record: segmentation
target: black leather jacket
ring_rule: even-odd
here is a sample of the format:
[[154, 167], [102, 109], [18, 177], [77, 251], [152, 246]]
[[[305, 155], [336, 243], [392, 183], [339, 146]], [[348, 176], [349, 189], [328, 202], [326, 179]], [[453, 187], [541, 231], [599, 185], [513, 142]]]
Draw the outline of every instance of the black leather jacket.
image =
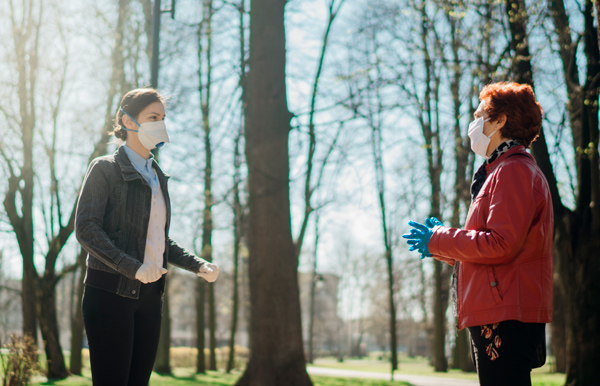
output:
[[[135, 274], [143, 263], [151, 205], [152, 189], [131, 163], [124, 149], [120, 147], [114, 154], [96, 158], [90, 163], [77, 204], [75, 227], [76, 238], [88, 254], [85, 284], [137, 300], [139, 296], [141, 282], [135, 279]], [[157, 174], [167, 210], [167, 220], [165, 228], [165, 237], [164, 268], [168, 263], [196, 273], [206, 261], [185, 250], [168, 236], [170, 223], [171, 209], [167, 186], [168, 175], [163, 172], [155, 161], [153, 166]]]

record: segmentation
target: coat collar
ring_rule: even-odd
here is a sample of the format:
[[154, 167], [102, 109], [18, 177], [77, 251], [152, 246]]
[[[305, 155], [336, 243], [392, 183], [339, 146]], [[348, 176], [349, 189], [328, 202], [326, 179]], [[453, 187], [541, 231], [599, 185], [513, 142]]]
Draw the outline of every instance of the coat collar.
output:
[[[137, 179], [142, 179], [142, 177], [135, 168], [128, 157], [124, 148], [121, 145], [116, 151], [114, 155], [117, 162], [121, 170], [122, 175], [125, 181], [129, 181]], [[171, 177], [169, 174], [163, 172], [157, 162], [154, 159], [152, 165], [156, 172], [158, 177], [161, 182]]]
[[523, 145], [519, 145], [512, 148], [498, 157], [498, 158], [491, 163], [486, 165], [485, 166], [487, 173], [488, 173], [494, 170], [501, 164], [509, 157], [516, 154], [521, 154], [526, 157], [534, 161], [535, 162], [534, 158], [528, 153]]

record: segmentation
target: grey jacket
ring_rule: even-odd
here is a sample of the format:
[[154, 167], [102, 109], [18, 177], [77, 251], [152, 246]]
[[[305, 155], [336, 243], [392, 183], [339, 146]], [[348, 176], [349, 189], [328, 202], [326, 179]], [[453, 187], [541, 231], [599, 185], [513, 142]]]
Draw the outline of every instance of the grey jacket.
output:
[[[90, 163], [77, 204], [75, 227], [76, 238], [88, 254], [85, 284], [115, 293], [124, 297], [135, 299], [139, 298], [141, 282], [135, 279], [135, 274], [143, 263], [151, 205], [152, 189], [131, 163], [122, 146], [114, 154], [96, 158]], [[165, 237], [164, 268], [168, 263], [196, 273], [206, 261], [185, 250], [168, 236], [170, 223], [171, 209], [167, 186], [168, 175], [163, 172], [155, 161], [152, 165], [156, 171], [167, 209], [167, 220], [165, 228]]]

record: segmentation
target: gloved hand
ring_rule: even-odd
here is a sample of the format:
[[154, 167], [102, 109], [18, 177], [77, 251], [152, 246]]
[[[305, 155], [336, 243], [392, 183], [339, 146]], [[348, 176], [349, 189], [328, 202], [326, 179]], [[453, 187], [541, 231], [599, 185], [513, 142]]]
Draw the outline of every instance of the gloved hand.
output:
[[211, 283], [217, 280], [217, 278], [219, 274], [219, 269], [217, 265], [215, 264], [210, 263], [206, 263], [201, 266], [197, 276], [202, 278]]
[[408, 223], [412, 227], [411, 232], [402, 236], [403, 238], [407, 239], [407, 243], [410, 251], [417, 250], [421, 253], [421, 259], [432, 256], [428, 250], [428, 244], [435, 227], [443, 225], [436, 217], [431, 217], [425, 220], [425, 225], [412, 221]]
[[162, 275], [167, 273], [166, 269], [158, 266], [155, 264], [147, 263], [143, 263], [136, 273], [135, 278], [145, 284], [154, 282], [160, 279]]
[[429, 217], [429, 218], [425, 220], [425, 224], [427, 227], [432, 229], [437, 226], [443, 226], [443, 224], [441, 221], [434, 217]]

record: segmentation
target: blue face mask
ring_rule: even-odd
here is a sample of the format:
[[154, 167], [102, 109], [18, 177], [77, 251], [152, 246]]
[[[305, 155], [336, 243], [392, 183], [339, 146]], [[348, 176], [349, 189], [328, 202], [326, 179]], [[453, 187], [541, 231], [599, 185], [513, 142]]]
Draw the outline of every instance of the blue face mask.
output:
[[122, 126], [123, 129], [138, 133], [138, 137], [141, 143], [146, 149], [151, 150], [158, 147], [162, 147], [165, 143], [170, 142], [166, 129], [164, 121], [151, 121], [140, 124], [130, 115], [121, 108], [120, 109], [121, 112], [129, 117], [134, 123], [138, 125], [139, 130], [133, 130]]

